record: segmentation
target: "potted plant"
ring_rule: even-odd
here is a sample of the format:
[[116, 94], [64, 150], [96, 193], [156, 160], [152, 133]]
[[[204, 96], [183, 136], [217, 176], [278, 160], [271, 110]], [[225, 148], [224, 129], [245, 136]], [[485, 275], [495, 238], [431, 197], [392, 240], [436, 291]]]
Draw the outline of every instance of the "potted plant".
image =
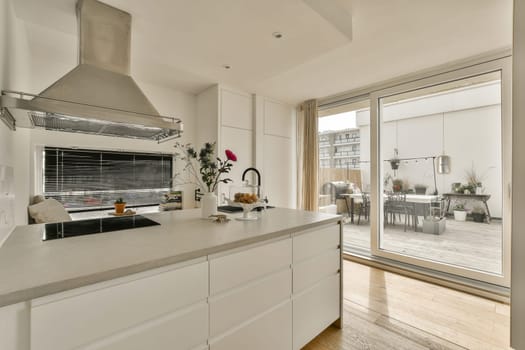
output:
[[465, 204], [459, 203], [455, 205], [453, 210], [454, 212], [454, 219], [457, 221], [466, 221], [466, 218], [467, 212], [464, 205]]
[[484, 208], [480, 206], [475, 206], [477, 207], [474, 207], [471, 213], [474, 222], [479, 222], [481, 223], [485, 221], [486, 215]]
[[115, 212], [117, 214], [123, 214], [126, 206], [126, 202], [122, 199], [124, 198], [119, 198], [114, 202]]
[[417, 184], [414, 186], [415, 192], [416, 194], [420, 195], [424, 195], [426, 194], [427, 186], [422, 184]]
[[471, 168], [471, 169], [466, 171], [466, 179], [469, 186], [468, 190], [472, 194], [481, 194], [483, 191], [483, 187], [482, 182], [485, 177], [487, 172], [490, 168], [483, 174], [478, 174], [473, 164]]
[[452, 186], [452, 192], [455, 193], [463, 193], [463, 189], [461, 183], [457, 182], [453, 183], [452, 182], [451, 188]]
[[[206, 142], [202, 148], [198, 151], [190, 144], [181, 144], [177, 142], [174, 147], [176, 148], [175, 158], [181, 160], [185, 163], [184, 170], [187, 176], [186, 180], [181, 178], [182, 182], [177, 183], [177, 185], [190, 184], [196, 185], [204, 194], [200, 196], [201, 206], [201, 216], [206, 219], [217, 213], [217, 197], [215, 193], [219, 184], [232, 182], [231, 178], [224, 178], [224, 175], [228, 174], [233, 166], [233, 162], [237, 162], [237, 156], [229, 149], [225, 150], [225, 158], [222, 159], [216, 156], [215, 149], [217, 143], [212, 143]], [[179, 174], [176, 174], [174, 180], [177, 180]]]
[[403, 188], [403, 181], [399, 179], [394, 179], [392, 182], [392, 188], [393, 192], [401, 192]]
[[393, 158], [389, 160], [392, 170], [394, 170], [394, 174], [399, 167], [400, 161], [400, 160], [398, 156], [398, 149], [396, 148], [394, 148], [394, 156]]
[[462, 186], [464, 195], [465, 194], [475, 194], [476, 192], [476, 185], [471, 183], [469, 183]]

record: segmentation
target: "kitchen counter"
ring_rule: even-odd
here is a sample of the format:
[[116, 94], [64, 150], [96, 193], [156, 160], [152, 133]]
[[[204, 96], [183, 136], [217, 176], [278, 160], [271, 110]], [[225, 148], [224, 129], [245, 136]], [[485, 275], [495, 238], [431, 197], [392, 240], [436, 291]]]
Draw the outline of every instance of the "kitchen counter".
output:
[[45, 242], [41, 240], [43, 225], [20, 226], [15, 229], [0, 248], [0, 306], [12, 304], [144, 271], [275, 238], [299, 231], [339, 221], [340, 216], [280, 208], [275, 208], [261, 214], [261, 219], [254, 221], [242, 221], [232, 220], [224, 225], [200, 218], [200, 209], [158, 213], [143, 215], [160, 223], [159, 226], [74, 237]]

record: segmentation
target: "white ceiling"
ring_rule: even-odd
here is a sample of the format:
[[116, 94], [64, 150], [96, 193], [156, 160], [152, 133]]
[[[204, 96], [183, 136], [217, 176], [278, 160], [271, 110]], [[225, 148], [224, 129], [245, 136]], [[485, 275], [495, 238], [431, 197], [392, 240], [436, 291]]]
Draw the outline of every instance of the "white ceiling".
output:
[[[132, 64], [133, 75], [139, 80], [196, 93], [218, 82], [292, 103], [311, 98], [319, 98], [483, 52], [510, 46], [512, 39], [512, 0], [325, 0], [342, 2], [352, 13], [352, 41], [300, 0], [103, 0], [107, 3], [127, 11], [133, 15]], [[25, 20], [68, 34], [72, 37], [76, 35], [76, 20], [74, 16], [74, 0], [16, 0], [18, 8], [17, 15]], [[277, 30], [285, 36], [278, 40], [271, 35]], [[225, 70], [223, 64], [230, 64], [233, 69]]]

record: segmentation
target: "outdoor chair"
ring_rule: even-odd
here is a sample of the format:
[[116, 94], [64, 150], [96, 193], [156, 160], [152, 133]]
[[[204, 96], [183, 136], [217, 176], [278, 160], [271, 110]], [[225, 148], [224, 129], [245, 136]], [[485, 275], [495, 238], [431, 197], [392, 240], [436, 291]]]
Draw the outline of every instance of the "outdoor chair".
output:
[[365, 193], [362, 193], [362, 202], [360, 203], [359, 204], [357, 209], [358, 213], [358, 219], [357, 224], [359, 225], [360, 223], [361, 215], [363, 215], [366, 221], [367, 220], [368, 222], [369, 218], [370, 208], [370, 203], [369, 194]]
[[417, 224], [417, 219], [415, 211], [415, 206], [411, 203], [406, 202], [406, 193], [390, 193], [384, 203], [384, 221], [385, 225], [389, 223], [389, 220], [394, 226], [396, 219], [396, 214], [401, 222], [401, 214], [404, 218], [404, 229], [405, 233], [408, 225], [410, 225], [410, 218], [414, 219], [413, 220], [414, 226], [414, 231]]

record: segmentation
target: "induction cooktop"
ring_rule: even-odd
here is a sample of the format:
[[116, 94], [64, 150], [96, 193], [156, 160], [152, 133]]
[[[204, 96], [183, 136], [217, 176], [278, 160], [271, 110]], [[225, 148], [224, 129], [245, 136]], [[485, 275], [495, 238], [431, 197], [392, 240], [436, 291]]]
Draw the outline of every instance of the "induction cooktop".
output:
[[116, 217], [93, 219], [73, 221], [59, 223], [45, 224], [42, 240], [45, 241], [84, 235], [115, 231], [154, 226], [160, 224], [141, 215], [133, 215], [135, 216]]

